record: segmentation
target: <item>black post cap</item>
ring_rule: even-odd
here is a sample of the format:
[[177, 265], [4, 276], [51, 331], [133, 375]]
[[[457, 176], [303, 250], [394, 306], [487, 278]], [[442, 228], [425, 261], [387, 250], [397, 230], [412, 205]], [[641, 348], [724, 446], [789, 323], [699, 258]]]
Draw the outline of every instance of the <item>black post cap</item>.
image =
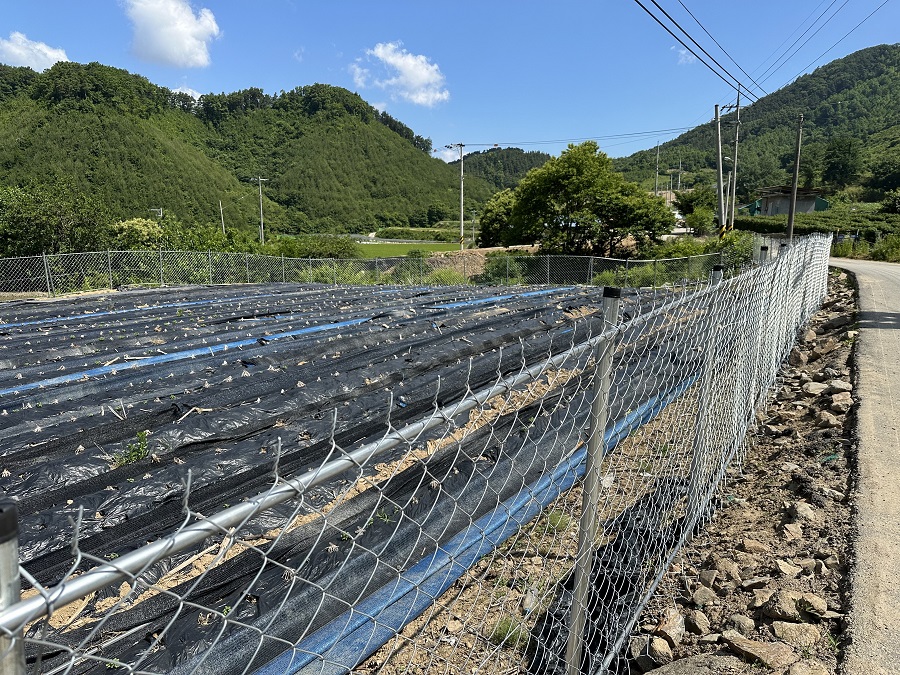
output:
[[605, 298], [621, 298], [621, 288], [617, 287], [610, 287], [606, 286], [608, 287], [604, 287], [603, 296]]

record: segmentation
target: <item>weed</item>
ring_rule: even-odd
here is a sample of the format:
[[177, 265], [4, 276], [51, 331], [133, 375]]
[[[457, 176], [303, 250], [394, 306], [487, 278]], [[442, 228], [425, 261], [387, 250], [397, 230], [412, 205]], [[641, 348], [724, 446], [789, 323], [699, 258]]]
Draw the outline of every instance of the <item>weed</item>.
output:
[[113, 468], [117, 468], [137, 462], [148, 457], [150, 453], [148, 443], [149, 431], [145, 430], [137, 433], [136, 441], [126, 445], [126, 448], [112, 456], [112, 462]]
[[224, 617], [225, 616], [226, 616], [231, 612], [232, 608], [230, 605], [226, 605], [223, 609], [222, 613]]
[[382, 509], [377, 512], [376, 516], [381, 522], [388, 523], [392, 522], [391, 516], [387, 512], [386, 510]]
[[546, 515], [547, 529], [557, 533], [566, 531], [571, 526], [571, 518], [564, 512], [557, 510], [552, 510]]
[[526, 627], [524, 627], [520, 621], [513, 617], [505, 617], [500, 619], [494, 627], [489, 637], [490, 641], [497, 645], [508, 646], [514, 648], [526, 645], [528, 638], [528, 632]]

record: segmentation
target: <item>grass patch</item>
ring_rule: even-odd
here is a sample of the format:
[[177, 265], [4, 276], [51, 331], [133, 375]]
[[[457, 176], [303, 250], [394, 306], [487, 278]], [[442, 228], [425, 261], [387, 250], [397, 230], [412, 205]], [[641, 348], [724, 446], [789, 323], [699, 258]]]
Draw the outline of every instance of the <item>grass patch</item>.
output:
[[412, 243], [360, 243], [360, 247], [363, 257], [369, 259], [378, 258], [401, 257], [406, 256], [410, 250], [426, 250], [430, 252], [441, 252], [459, 250], [459, 244], [411, 242]]
[[131, 464], [150, 456], [148, 442], [149, 431], [142, 431], [137, 433], [135, 442], [128, 443], [124, 449], [112, 456], [111, 461], [113, 468], [117, 468]]
[[528, 630], [520, 621], [512, 617], [504, 617], [497, 622], [491, 632], [489, 637], [490, 641], [496, 645], [501, 645], [515, 648], [523, 647], [527, 644], [528, 638]]

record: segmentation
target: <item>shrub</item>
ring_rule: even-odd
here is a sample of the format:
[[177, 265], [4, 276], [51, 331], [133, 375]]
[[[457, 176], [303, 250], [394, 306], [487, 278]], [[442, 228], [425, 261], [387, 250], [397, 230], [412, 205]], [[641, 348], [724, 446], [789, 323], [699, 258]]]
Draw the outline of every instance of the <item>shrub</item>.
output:
[[455, 285], [465, 285], [469, 283], [468, 278], [462, 273], [450, 268], [436, 269], [426, 276], [425, 283], [429, 285], [444, 285], [448, 286]]
[[491, 285], [520, 284], [523, 282], [523, 271], [521, 263], [518, 261], [516, 256], [511, 256], [506, 253], [490, 253], [486, 256], [484, 272], [480, 275], [479, 280], [482, 283]]
[[872, 247], [871, 252], [872, 259], [892, 262], [900, 262], [900, 234], [892, 234], [885, 237]]

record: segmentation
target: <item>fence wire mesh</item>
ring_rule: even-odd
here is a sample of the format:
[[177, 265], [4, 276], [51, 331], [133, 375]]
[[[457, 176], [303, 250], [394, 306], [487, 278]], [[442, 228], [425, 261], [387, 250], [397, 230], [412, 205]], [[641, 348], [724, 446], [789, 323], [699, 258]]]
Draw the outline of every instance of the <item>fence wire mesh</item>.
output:
[[736, 270], [744, 261], [726, 260], [718, 253], [682, 258], [647, 261], [571, 256], [543, 256], [458, 254], [426, 258], [414, 257], [371, 259], [299, 259], [244, 253], [181, 251], [105, 251], [15, 258], [0, 258], [0, 293], [56, 296], [76, 292], [138, 286], [217, 285], [264, 283], [302, 283], [336, 285], [419, 285], [436, 286], [470, 284], [477, 285], [575, 285], [653, 287], [691, 283], [708, 276], [713, 266], [719, 263]]
[[[741, 458], [744, 440], [800, 328], [824, 298], [830, 237], [812, 236], [796, 242], [773, 260], [728, 278], [687, 285], [684, 280], [707, 272], [697, 260], [604, 269], [602, 262], [536, 258], [497, 264], [507, 283], [558, 284], [633, 280], [665, 275], [674, 289], [626, 292], [619, 302], [593, 288], [529, 291], [512, 296], [450, 296], [420, 323], [411, 311], [343, 321], [348, 334], [308, 344], [294, 332], [239, 335], [240, 357], [232, 371], [215, 372], [231, 337], [203, 338], [209, 349], [153, 356], [166, 370], [151, 374], [149, 356], [83, 371], [68, 389], [36, 363], [0, 380], [0, 406], [10, 423], [1, 447], [6, 493], [18, 499], [23, 598], [0, 612], [4, 663], [26, 662], [10, 672], [251, 673], [628, 673], [622, 646], [680, 546], [709, 516], [725, 470]], [[302, 261], [226, 254], [181, 255], [161, 264], [131, 252], [107, 274], [115, 280], [155, 274], [198, 274], [197, 284], [271, 281], [351, 284], [469, 273], [416, 258], [397, 261]], [[62, 264], [56, 278], [84, 284], [103, 255], [89, 254]], [[42, 489], [41, 459], [60, 450], [67, 491]], [[4, 323], [5, 330], [30, 343], [46, 323]], [[191, 392], [181, 405], [164, 407], [166, 397]], [[461, 304], [476, 310], [459, 319], [447, 315]], [[143, 507], [129, 506], [134, 492], [149, 496]], [[333, 303], [348, 308], [350, 292]]]

